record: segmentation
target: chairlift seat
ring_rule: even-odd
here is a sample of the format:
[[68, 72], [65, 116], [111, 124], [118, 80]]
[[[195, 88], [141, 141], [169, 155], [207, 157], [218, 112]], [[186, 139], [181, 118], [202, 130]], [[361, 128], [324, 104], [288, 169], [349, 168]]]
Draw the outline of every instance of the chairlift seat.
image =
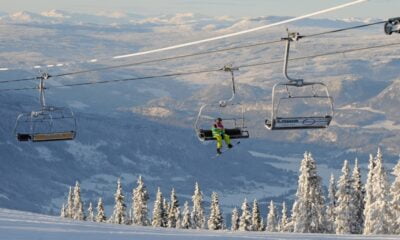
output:
[[76, 132], [74, 131], [68, 131], [66, 132], [45, 133], [39, 133], [32, 135], [32, 142], [54, 141], [72, 140], [75, 138], [76, 134]]
[[268, 118], [265, 122], [265, 125], [268, 129], [273, 130], [279, 130], [302, 129], [314, 129], [327, 128], [332, 120], [332, 116], [328, 115], [327, 116], [321, 117], [317, 116], [311, 117], [284, 117], [286, 118], [279, 117], [275, 119], [273, 119], [272, 123]]
[[[225, 129], [225, 134], [230, 135], [228, 136], [232, 139], [238, 139], [249, 138], [249, 132], [240, 128], [233, 128], [229, 129]], [[211, 130], [199, 129], [198, 133], [198, 137], [204, 141], [207, 141], [216, 140], [216, 139], [213, 135]]]

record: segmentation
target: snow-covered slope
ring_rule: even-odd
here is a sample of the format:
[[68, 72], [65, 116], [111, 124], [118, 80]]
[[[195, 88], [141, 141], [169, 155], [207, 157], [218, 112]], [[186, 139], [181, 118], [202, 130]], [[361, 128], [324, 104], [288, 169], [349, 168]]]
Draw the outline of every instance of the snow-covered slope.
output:
[[36, 214], [4, 209], [0, 209], [0, 239], [5, 240], [109, 240], [130, 240], [134, 239], [147, 240], [223, 240], [227, 239], [234, 240], [257, 239], [279, 240], [288, 239], [309, 240], [363, 239], [388, 240], [397, 240], [399, 236], [376, 236], [312, 234], [277, 233], [255, 232], [233, 232], [225, 230], [221, 231], [195, 230], [183, 230], [159, 228], [118, 225], [102, 223], [83, 222], [64, 219], [57, 217]]

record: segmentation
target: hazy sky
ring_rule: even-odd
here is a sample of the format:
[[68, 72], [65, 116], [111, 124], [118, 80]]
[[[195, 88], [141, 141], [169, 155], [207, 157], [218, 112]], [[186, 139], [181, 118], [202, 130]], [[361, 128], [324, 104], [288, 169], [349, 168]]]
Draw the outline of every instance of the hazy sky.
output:
[[[352, 1], [350, 0], [106, 0], [4, 0], [0, 0], [1, 6], [1, 11], [8, 12], [13, 12], [25, 10], [35, 12], [39, 12], [54, 9], [86, 13], [93, 13], [105, 11], [121, 11], [146, 15], [159, 15], [167, 13], [188, 12], [199, 13], [214, 16], [228, 15], [237, 17], [256, 16], [278, 15], [295, 16], [344, 3]], [[323, 17], [337, 17], [341, 18], [350, 17], [363, 17], [384, 18], [393, 17], [400, 14], [400, 0], [368, 0], [370, 1], [327, 15]]]

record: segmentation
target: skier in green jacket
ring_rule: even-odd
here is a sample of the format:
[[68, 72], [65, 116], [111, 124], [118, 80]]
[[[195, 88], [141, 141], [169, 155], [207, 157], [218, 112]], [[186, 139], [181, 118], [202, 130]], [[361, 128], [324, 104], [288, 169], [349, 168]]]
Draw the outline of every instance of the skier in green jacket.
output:
[[211, 130], [212, 130], [213, 137], [216, 139], [217, 143], [217, 154], [221, 154], [222, 144], [222, 140], [223, 138], [226, 144], [227, 144], [228, 148], [232, 148], [233, 147], [231, 143], [230, 138], [228, 134], [225, 134], [225, 129], [223, 125], [222, 120], [221, 118], [217, 118], [215, 121]]

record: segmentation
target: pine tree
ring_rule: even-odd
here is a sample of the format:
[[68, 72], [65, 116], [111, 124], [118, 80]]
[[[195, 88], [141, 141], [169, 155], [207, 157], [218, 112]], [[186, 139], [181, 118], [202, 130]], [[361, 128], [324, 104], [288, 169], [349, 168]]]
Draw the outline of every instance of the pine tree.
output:
[[81, 198], [80, 189], [80, 185], [78, 181], [76, 181], [76, 184], [74, 188], [74, 192], [73, 211], [73, 219], [78, 220], [84, 220], [85, 216], [84, 217], [83, 204]]
[[155, 227], [165, 227], [164, 223], [164, 219], [163, 219], [165, 214], [164, 205], [163, 206], [164, 201], [160, 188], [158, 188], [156, 196], [156, 200], [154, 202], [153, 213], [152, 226]]
[[74, 214], [74, 197], [72, 189], [72, 186], [70, 186], [69, 190], [67, 206], [66, 213], [66, 217], [69, 218], [73, 218]]
[[364, 213], [364, 190], [363, 185], [361, 180], [361, 176], [360, 169], [358, 163], [358, 159], [355, 160], [355, 165], [353, 169], [351, 180], [352, 180], [353, 196], [352, 196], [354, 208], [354, 212], [352, 215], [351, 233], [357, 234], [361, 234], [363, 232], [364, 218], [363, 211]]
[[264, 219], [261, 217], [260, 223], [260, 227], [259, 231], [265, 231], [266, 229], [265, 222], [264, 224]]
[[232, 223], [231, 230], [233, 231], [237, 231], [239, 228], [239, 224], [240, 220], [238, 211], [236, 207], [235, 207], [232, 212], [231, 219], [231, 225]]
[[65, 205], [63, 202], [62, 207], [60, 213], [60, 217], [65, 218], [66, 216], [66, 210]]
[[247, 202], [247, 198], [246, 200], [245, 198], [241, 208], [242, 212], [242, 214], [240, 218], [239, 225], [239, 230], [242, 231], [251, 231], [251, 215], [249, 206]]
[[213, 192], [211, 196], [210, 215], [208, 222], [208, 228], [211, 230], [219, 230], [223, 229], [223, 218], [222, 213], [220, 209], [218, 195], [216, 192]]
[[288, 230], [287, 228], [288, 222], [287, 209], [286, 204], [284, 201], [282, 204], [282, 214], [281, 219], [279, 225], [279, 231], [282, 232], [287, 232]]
[[191, 229], [192, 227], [191, 216], [189, 206], [189, 204], [186, 200], [184, 204], [183, 216], [181, 224], [181, 228], [186, 229]]
[[371, 226], [372, 222], [372, 211], [371, 207], [373, 202], [374, 202], [373, 184], [375, 168], [376, 165], [375, 160], [372, 154], [370, 154], [369, 158], [368, 173], [366, 182], [365, 187], [364, 209], [364, 228], [363, 233], [366, 234], [370, 234], [373, 226]]
[[149, 225], [147, 201], [149, 200], [149, 196], [148, 193], [141, 176], [140, 175], [137, 181], [137, 187], [133, 190], [132, 197], [132, 210], [131, 208], [132, 216], [132, 220], [133, 224], [139, 225], [141, 226], [145, 226]]
[[92, 205], [92, 202], [89, 203], [87, 218], [85, 219], [88, 221], [92, 221], [93, 223], [94, 219], [94, 213]]
[[106, 217], [104, 207], [102, 200], [102, 198], [99, 198], [97, 206], [97, 209], [96, 222], [106, 222]]
[[177, 226], [177, 223], [180, 219], [179, 201], [178, 200], [175, 191], [175, 189], [172, 189], [171, 194], [171, 199], [170, 206], [168, 214], [168, 223], [167, 223], [169, 228], [178, 228], [181, 226]]
[[252, 225], [251, 227], [252, 231], [261, 231], [263, 227], [261, 225], [261, 215], [257, 199], [254, 199], [253, 203], [252, 214]]
[[309, 233], [321, 233], [325, 231], [324, 200], [321, 185], [321, 178], [317, 175], [317, 171], [315, 161], [312, 157], [311, 153], [306, 152], [302, 161], [300, 169], [300, 173], [298, 183], [298, 187], [296, 195], [296, 199], [293, 206], [290, 226], [294, 232]]
[[353, 191], [351, 178], [350, 171], [347, 160], [345, 160], [342, 170], [342, 175], [338, 181], [338, 189], [336, 194], [337, 200], [337, 205], [335, 209], [336, 219], [335, 221], [336, 231], [337, 234], [347, 234], [351, 233], [352, 219], [353, 219], [352, 215], [355, 210], [353, 203]]
[[391, 186], [390, 190], [391, 202], [391, 206], [393, 213], [392, 226], [394, 231], [391, 233], [396, 234], [400, 234], [400, 159], [393, 169], [392, 175], [394, 175], [395, 179]]
[[371, 219], [370, 225], [367, 230], [367, 233], [364, 229], [364, 233], [381, 234], [388, 234], [392, 232], [392, 213], [390, 208], [389, 197], [389, 187], [386, 174], [383, 163], [383, 159], [382, 154], [379, 148], [377, 155], [375, 159], [375, 165], [373, 177], [373, 188], [372, 186], [374, 200], [371, 205], [370, 208], [372, 218]]
[[331, 174], [330, 182], [329, 184], [328, 195], [329, 201], [326, 212], [326, 224], [327, 222], [326, 231], [328, 233], [335, 233], [336, 231], [335, 223], [336, 219], [335, 209], [337, 205], [336, 193], [337, 191], [336, 186], [336, 182], [333, 174]]
[[164, 198], [163, 201], [163, 208], [164, 206], [163, 215], [163, 225], [164, 227], [168, 227], [168, 216], [170, 209], [170, 204], [166, 198]]
[[200, 190], [198, 183], [196, 181], [194, 194], [192, 197], [193, 207], [191, 217], [192, 215], [192, 222], [195, 229], [205, 229], [205, 224], [206, 224], [203, 205], [203, 200], [202, 193]]
[[269, 232], [276, 232], [277, 230], [277, 218], [276, 209], [274, 204], [272, 200], [271, 201], [269, 207], [269, 212], [267, 218], [267, 225], [266, 230]]
[[126, 206], [124, 200], [124, 196], [121, 184], [121, 182], [120, 177], [117, 182], [117, 189], [115, 195], [114, 194], [115, 200], [115, 204], [113, 213], [110, 219], [111, 224], [112, 223], [119, 224], [125, 224], [126, 222]]

